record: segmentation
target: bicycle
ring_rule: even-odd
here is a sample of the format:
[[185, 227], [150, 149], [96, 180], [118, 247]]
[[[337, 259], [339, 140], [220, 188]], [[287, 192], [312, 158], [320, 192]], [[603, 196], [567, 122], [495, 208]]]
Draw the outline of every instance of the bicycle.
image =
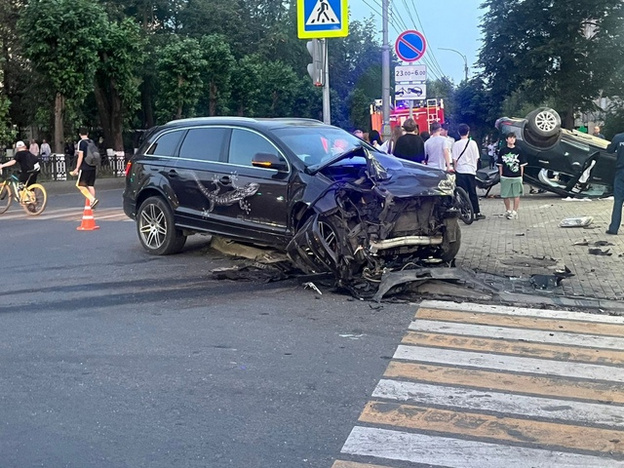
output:
[[29, 185], [27, 184], [22, 185], [15, 174], [4, 177], [3, 175], [3, 180], [0, 184], [0, 214], [4, 213], [8, 210], [12, 203], [14, 198], [18, 201], [27, 214], [33, 216], [37, 216], [43, 212], [47, 203], [47, 193], [45, 189], [42, 185], [37, 183]]
[[455, 205], [458, 210], [460, 214], [460, 218], [464, 223], [468, 225], [472, 224], [474, 217], [474, 211], [469, 197], [466, 191], [462, 187], [457, 186], [454, 193]]

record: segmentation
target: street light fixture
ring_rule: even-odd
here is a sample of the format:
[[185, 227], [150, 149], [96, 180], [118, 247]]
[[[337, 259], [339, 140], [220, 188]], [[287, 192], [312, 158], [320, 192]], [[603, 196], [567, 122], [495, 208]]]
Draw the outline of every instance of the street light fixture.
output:
[[464, 64], [465, 79], [467, 82], [468, 78], [469, 68], [468, 69], [467, 57], [463, 54], [457, 50], [450, 48], [437, 48], [440, 50], [445, 50], [454, 52], [458, 54], [463, 58]]

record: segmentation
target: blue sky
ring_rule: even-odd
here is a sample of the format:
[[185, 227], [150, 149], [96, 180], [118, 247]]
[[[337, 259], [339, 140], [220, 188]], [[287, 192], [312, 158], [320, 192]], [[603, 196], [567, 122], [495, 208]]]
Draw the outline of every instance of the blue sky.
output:
[[[474, 63], [481, 45], [481, 31], [479, 26], [484, 11], [479, 9], [482, 0], [389, 0], [393, 11], [389, 28], [389, 42], [392, 49], [399, 34], [408, 29], [414, 29], [423, 33], [427, 41], [427, 48], [424, 58], [411, 64], [428, 64], [428, 79], [438, 78], [442, 73], [450, 78], [457, 84], [464, 78], [464, 60], [458, 53], [439, 49], [444, 48], [454, 49], [466, 56], [470, 72], [475, 73]], [[373, 15], [381, 36], [381, 0], [348, 0], [348, 6], [352, 19], [362, 20]]]

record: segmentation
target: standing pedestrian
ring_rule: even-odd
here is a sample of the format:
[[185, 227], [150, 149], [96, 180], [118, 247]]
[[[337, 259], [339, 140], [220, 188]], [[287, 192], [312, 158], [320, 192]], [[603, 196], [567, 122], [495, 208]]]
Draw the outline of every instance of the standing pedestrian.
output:
[[403, 129], [405, 130], [405, 134], [398, 138], [393, 154], [399, 158], [419, 163], [423, 163], [425, 158], [424, 142], [418, 134], [418, 127], [414, 119], [408, 117], [403, 124]]
[[439, 122], [433, 122], [430, 127], [431, 137], [424, 143], [426, 164], [433, 167], [451, 172], [453, 171], [451, 161], [450, 148], [448, 145], [448, 140], [445, 136], [441, 136], [442, 128]]
[[383, 141], [381, 136], [377, 130], [372, 130], [369, 134], [368, 139], [369, 143], [374, 147], [377, 149], [381, 148], [383, 144]]
[[44, 138], [42, 142], [40, 150], [41, 152], [41, 158], [43, 162], [47, 162], [50, 160], [51, 152], [51, 148], [50, 146]]
[[361, 139], [365, 138], [364, 137], [364, 133], [361, 129], [357, 129], [353, 131], [353, 135]]
[[480, 210], [478, 197], [476, 191], [476, 182], [475, 178], [479, 160], [479, 150], [476, 142], [469, 138], [470, 127], [466, 124], [460, 124], [458, 128], [460, 139], [454, 143], [451, 150], [453, 159], [457, 185], [465, 190], [469, 196], [475, 214], [474, 219], [477, 220], [485, 219], [485, 215], [481, 214]]
[[36, 156], [39, 157], [40, 153], [40, 149], [35, 139], [31, 139], [30, 141], [30, 145], [29, 149], [30, 153], [31, 153]]
[[613, 139], [607, 148], [607, 152], [612, 153], [617, 151], [615, 173], [614, 181], [613, 185], [614, 199], [610, 224], [606, 234], [617, 235], [621, 223], [622, 213], [622, 209], [624, 202], [624, 133], [620, 133], [615, 135]]
[[498, 142], [495, 141], [491, 141], [487, 146], [489, 159], [489, 165], [490, 169], [492, 169], [496, 168], [497, 158], [497, 150]]
[[526, 156], [516, 147], [516, 137], [515, 133], [511, 132], [506, 135], [506, 145], [499, 150], [498, 164], [501, 177], [501, 197], [503, 199], [506, 210], [506, 219], [517, 219], [520, 201], [520, 197], [523, 193], [523, 178], [524, 168], [527, 164]]
[[601, 129], [600, 126], [594, 126], [594, 129], [592, 134], [593, 136], [601, 139], [605, 139], [604, 135], [601, 133]]
[[396, 143], [400, 137], [404, 134], [403, 128], [400, 126], [394, 126], [391, 131], [391, 136], [385, 141], [380, 149], [385, 152], [389, 154], [393, 154], [396, 147]]
[[90, 141], [88, 137], [88, 132], [86, 128], [82, 127], [79, 130], [80, 139], [78, 143], [77, 149], [76, 168], [69, 173], [73, 176], [79, 176], [76, 185], [83, 195], [89, 200], [91, 208], [95, 208], [99, 201], [95, 196], [95, 190], [94, 185], [96, 178], [96, 167], [88, 165], [85, 160], [87, 153], [88, 145]]

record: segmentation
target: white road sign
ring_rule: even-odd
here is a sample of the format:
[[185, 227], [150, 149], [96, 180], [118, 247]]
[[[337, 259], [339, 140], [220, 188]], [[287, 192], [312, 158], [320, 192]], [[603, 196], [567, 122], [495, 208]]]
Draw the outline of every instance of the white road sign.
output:
[[426, 99], [426, 84], [395, 84], [395, 99], [400, 100], [417, 100]]
[[399, 66], [395, 67], [395, 82], [399, 83], [414, 82], [425, 82], [427, 78], [427, 74], [426, 65], [414, 65], [410, 66]]

